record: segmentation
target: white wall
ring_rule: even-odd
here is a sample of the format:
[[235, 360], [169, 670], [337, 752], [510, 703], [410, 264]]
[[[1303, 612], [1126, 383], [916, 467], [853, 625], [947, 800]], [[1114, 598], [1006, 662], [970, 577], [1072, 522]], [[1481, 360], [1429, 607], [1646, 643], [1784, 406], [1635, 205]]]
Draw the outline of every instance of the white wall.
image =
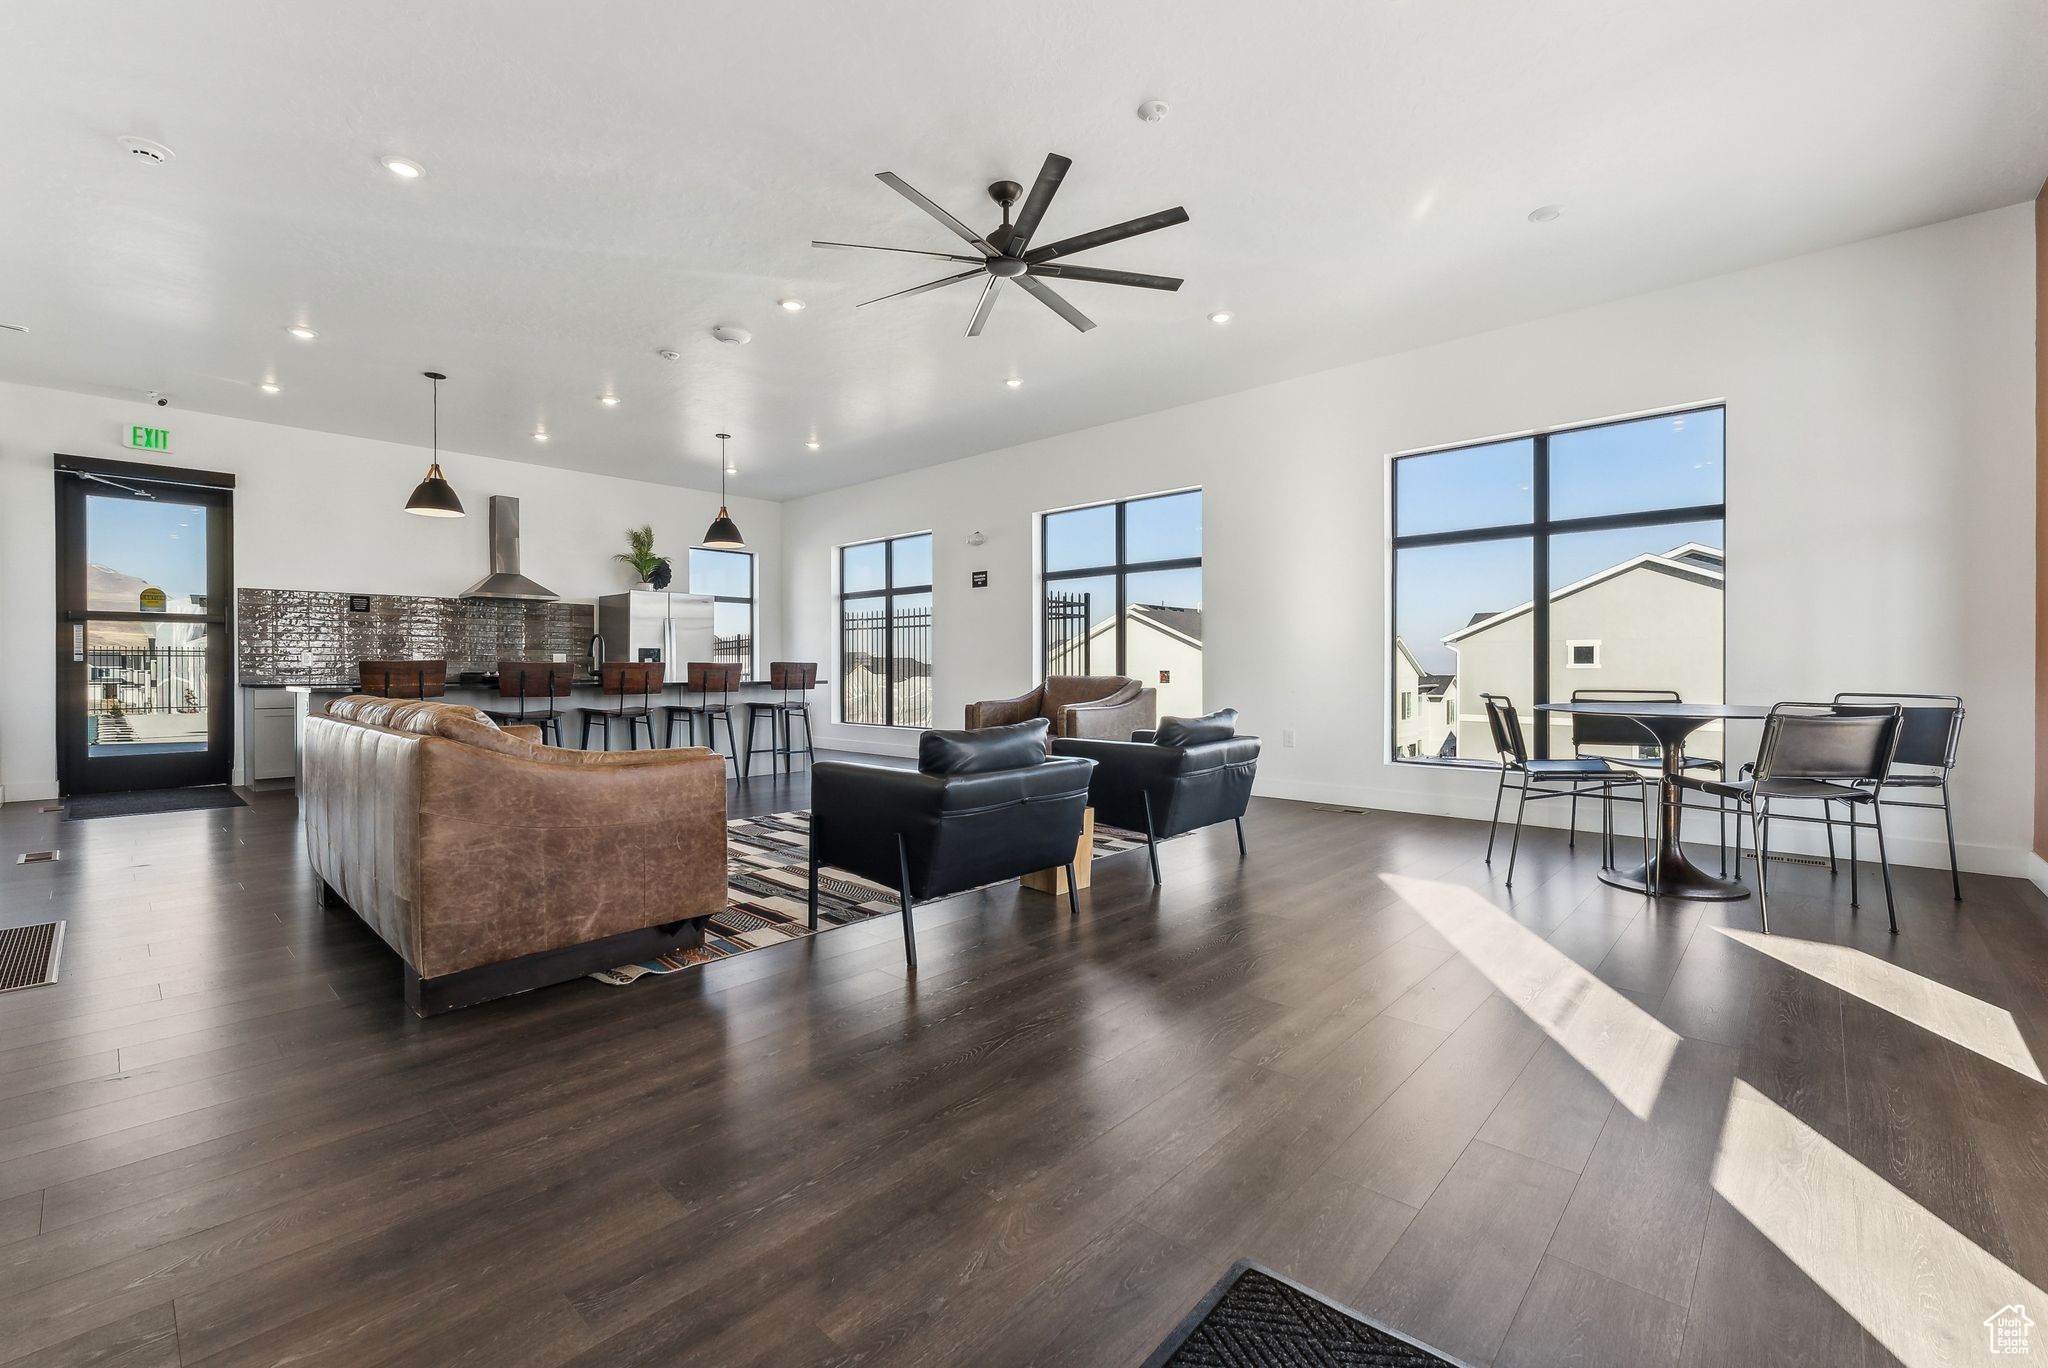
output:
[[[1245, 727], [1266, 737], [1259, 790], [1270, 795], [1482, 816], [1490, 803], [1492, 776], [1388, 765], [1385, 465], [1394, 452], [1715, 399], [1728, 403], [1728, 698], [1739, 703], [1825, 696], [1849, 687], [1959, 692], [1968, 702], [1957, 818], [1969, 866], [2021, 873], [2032, 808], [2032, 224], [2028, 206], [2016, 206], [794, 501], [785, 506], [786, 649], [793, 656], [833, 660], [832, 547], [845, 542], [927, 529], [935, 533], [935, 692], [939, 725], [959, 725], [966, 701], [1018, 693], [1033, 683], [1033, 512], [1200, 483], [1205, 498], [1206, 703], [1241, 708]], [[1896, 855], [1933, 863], [1936, 825], [1900, 819]], [[903, 751], [908, 740], [867, 729], [819, 728], [832, 745]], [[1754, 728], [1731, 737], [1737, 753], [1754, 744]], [[989, 570], [988, 588], [969, 588], [973, 569]]]
[[[430, 457], [419, 448], [54, 390], [0, 384], [0, 657], [7, 665], [0, 692], [0, 794], [12, 801], [56, 794], [54, 719], [54, 454], [146, 460], [118, 444], [129, 423], [145, 422], [170, 428], [175, 449], [157, 463], [235, 474], [235, 578], [238, 586], [391, 594], [456, 595], [488, 572], [487, 499], [497, 493], [521, 498], [523, 572], [567, 599], [587, 601], [630, 586], [631, 572], [611, 561], [629, 525], [649, 524], [683, 576], [686, 548], [700, 537], [720, 502], [716, 494], [443, 451], [443, 466], [471, 515], [461, 520], [420, 518], [402, 512]], [[780, 656], [781, 504], [734, 498], [731, 508], [756, 556], [760, 659]]]

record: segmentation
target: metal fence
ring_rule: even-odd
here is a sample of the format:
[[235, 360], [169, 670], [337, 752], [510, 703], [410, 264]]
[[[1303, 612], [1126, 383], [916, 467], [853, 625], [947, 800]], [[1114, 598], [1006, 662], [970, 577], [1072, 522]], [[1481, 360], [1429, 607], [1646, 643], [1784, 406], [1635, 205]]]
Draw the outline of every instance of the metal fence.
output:
[[94, 648], [87, 650], [88, 710], [99, 715], [197, 714], [208, 706], [207, 652], [204, 648], [159, 650]]
[[892, 617], [880, 607], [866, 612], [843, 610], [841, 650], [841, 712], [844, 723], [929, 727], [931, 720], [931, 609], [896, 612]]
[[1047, 675], [1092, 675], [1092, 642], [1089, 626], [1093, 594], [1067, 594], [1047, 593], [1044, 604], [1044, 633]]
[[753, 638], [749, 635], [743, 634], [725, 637], [714, 637], [714, 646], [712, 656], [714, 662], [737, 662], [750, 670], [753, 650]]

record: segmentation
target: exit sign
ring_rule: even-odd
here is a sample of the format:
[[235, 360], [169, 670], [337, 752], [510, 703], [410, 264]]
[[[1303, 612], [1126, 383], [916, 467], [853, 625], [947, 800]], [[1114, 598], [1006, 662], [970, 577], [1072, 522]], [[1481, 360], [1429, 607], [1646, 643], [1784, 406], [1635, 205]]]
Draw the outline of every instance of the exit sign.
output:
[[132, 425], [127, 428], [124, 444], [133, 449], [157, 453], [168, 453], [172, 451], [168, 429], [139, 425]]

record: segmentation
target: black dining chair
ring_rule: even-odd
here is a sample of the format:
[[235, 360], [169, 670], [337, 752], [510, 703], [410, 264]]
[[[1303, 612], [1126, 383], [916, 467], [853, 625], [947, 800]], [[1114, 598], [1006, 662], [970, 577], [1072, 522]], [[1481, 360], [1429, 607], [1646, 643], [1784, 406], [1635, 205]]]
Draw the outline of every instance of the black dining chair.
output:
[[[1949, 781], [1956, 761], [1964, 714], [1963, 699], [1955, 695], [1847, 692], [1835, 694], [1835, 704], [1901, 704], [1901, 728], [1893, 765], [1914, 767], [1902, 773], [1895, 767], [1882, 783], [1879, 800], [1884, 806], [1942, 811], [1945, 824], [1954, 899], [1962, 899]], [[1883, 797], [1883, 790], [1939, 791], [1939, 802], [1922, 802]]]
[[[1530, 759], [1518, 714], [1506, 695], [1482, 694], [1492, 740], [1500, 756], [1500, 773], [1485, 862], [1491, 864], [1502, 800], [1509, 786], [1519, 791], [1509, 863], [1504, 886], [1511, 887], [1526, 803], [1558, 797], [1600, 796], [1603, 806], [1603, 868], [1612, 866], [1611, 801], [1615, 788], [1629, 787], [1637, 790], [1631, 799], [1642, 808], [1646, 894], [1656, 895], [1653, 841], [1655, 818], [1654, 784], [1641, 772], [1612, 764], [1604, 758]], [[1517, 776], [1517, 784], [1509, 785], [1509, 775]]]
[[[1583, 714], [1572, 714], [1572, 742], [1575, 756], [1583, 757], [1588, 746], [1625, 747], [1639, 753], [1604, 757], [1622, 766], [1662, 774], [1661, 747], [1642, 725], [1628, 718]], [[1650, 689], [1577, 689], [1571, 695], [1572, 702], [1684, 702], [1677, 691]], [[1725, 878], [1728, 872], [1727, 800], [1718, 803], [1720, 875]], [[1722, 771], [1722, 763], [1714, 758], [1685, 756], [1681, 768], [1686, 773]], [[1571, 805], [1572, 828], [1576, 829], [1577, 797]]]
[[1743, 768], [1743, 779], [1692, 781], [1699, 790], [1728, 798], [1737, 805], [1736, 866], [1741, 860], [1741, 815], [1746, 808], [1755, 846], [1757, 869], [1756, 887], [1762, 929], [1768, 934], [1767, 872], [1772, 804], [1782, 801], [1819, 801], [1827, 815], [1831, 853], [1834, 802], [1845, 805], [1850, 835], [1851, 907], [1859, 906], [1856, 833], [1864, 824], [1856, 820], [1856, 809], [1868, 807], [1876, 834], [1891, 932], [1897, 933], [1896, 913], [1878, 796], [1888, 775], [1899, 740], [1902, 710], [1899, 706], [1784, 702], [1775, 705], [1765, 720], [1756, 760]]

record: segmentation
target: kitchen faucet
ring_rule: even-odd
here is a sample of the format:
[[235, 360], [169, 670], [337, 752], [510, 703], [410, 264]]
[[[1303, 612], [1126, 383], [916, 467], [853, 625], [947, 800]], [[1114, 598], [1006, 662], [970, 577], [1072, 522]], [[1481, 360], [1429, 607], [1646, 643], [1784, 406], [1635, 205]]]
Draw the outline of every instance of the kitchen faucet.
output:
[[591, 657], [591, 676], [601, 677], [601, 667], [605, 660], [606, 646], [602, 633], [593, 633], [587, 645], [590, 649]]

